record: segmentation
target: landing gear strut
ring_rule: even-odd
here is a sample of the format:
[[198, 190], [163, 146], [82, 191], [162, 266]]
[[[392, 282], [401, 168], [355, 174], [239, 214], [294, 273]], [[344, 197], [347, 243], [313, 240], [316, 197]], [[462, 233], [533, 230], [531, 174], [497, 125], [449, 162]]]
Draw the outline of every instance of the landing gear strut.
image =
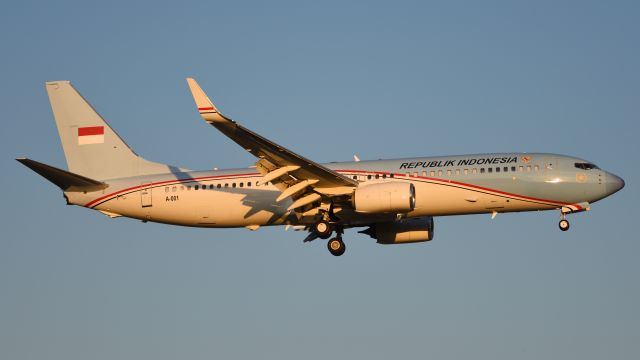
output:
[[560, 230], [565, 231], [569, 230], [570, 226], [570, 224], [568, 220], [566, 218], [566, 214], [564, 213], [561, 214], [561, 219], [559, 222], [559, 226]]

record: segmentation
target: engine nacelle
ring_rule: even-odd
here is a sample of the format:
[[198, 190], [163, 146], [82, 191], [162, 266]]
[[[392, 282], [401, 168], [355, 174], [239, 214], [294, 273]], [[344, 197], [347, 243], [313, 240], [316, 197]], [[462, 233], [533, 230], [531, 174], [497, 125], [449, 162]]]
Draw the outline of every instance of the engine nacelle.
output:
[[394, 244], [432, 241], [434, 234], [434, 224], [433, 217], [422, 217], [412, 218], [389, 222], [376, 223], [367, 229], [360, 232], [367, 234], [376, 240], [380, 244]]
[[356, 189], [352, 199], [353, 208], [356, 212], [365, 213], [406, 213], [412, 211], [415, 207], [415, 189], [413, 184], [405, 182], [387, 182], [383, 183], [371, 184], [360, 186]]

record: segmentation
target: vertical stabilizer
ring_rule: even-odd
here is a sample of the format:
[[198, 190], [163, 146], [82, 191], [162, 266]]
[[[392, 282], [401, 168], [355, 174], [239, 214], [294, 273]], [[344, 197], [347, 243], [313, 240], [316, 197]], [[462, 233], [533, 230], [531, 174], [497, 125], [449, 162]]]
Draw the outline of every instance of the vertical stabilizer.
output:
[[78, 174], [94, 179], [107, 179], [170, 172], [169, 166], [148, 161], [142, 158], [135, 153], [76, 90], [69, 81], [46, 82], [46, 87], [64, 151], [69, 171]]

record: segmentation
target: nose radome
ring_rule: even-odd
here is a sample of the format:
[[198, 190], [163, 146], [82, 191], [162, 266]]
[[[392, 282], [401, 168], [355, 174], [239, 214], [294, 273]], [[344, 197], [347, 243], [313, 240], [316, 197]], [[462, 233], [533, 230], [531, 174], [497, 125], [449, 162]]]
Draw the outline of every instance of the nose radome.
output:
[[625, 185], [625, 183], [623, 179], [611, 173], [607, 173], [606, 178], [606, 189], [608, 194], [610, 195], [622, 189]]

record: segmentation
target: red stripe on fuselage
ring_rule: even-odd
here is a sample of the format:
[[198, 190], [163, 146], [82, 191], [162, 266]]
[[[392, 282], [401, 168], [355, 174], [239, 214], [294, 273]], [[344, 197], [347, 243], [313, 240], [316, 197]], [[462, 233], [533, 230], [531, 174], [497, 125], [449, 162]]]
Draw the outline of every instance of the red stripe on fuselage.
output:
[[[408, 179], [422, 179], [443, 185], [454, 185], [497, 194], [510, 197], [523, 199], [531, 201], [556, 205], [565, 206], [574, 204], [530, 197], [479, 186], [450, 180], [446, 180], [419, 176], [409, 176], [405, 174], [401, 174], [386, 172], [378, 172], [359, 170], [334, 170], [339, 173], [354, 173], [378, 175], [384, 174], [389, 175], [393, 174], [395, 179], [402, 177]], [[233, 174], [193, 178], [181, 179], [175, 179], [131, 187], [103, 196], [84, 205], [86, 207], [90, 207], [103, 200], [112, 196], [135, 190], [142, 188], [153, 187], [160, 185], [165, 185], [206, 180], [225, 178], [256, 176], [261, 175], [257, 173], [247, 173], [243, 174]]]
[[152, 183], [145, 184], [128, 188], [103, 196], [92, 201], [84, 205], [86, 207], [90, 207], [97, 203], [107, 198], [126, 192], [128, 192], [143, 188], [154, 187], [160, 185], [165, 185], [182, 183], [199, 181], [213, 179], [225, 178], [230, 177], [253, 176], [260, 175], [257, 173], [249, 173], [245, 174], [239, 174], [223, 175], [203, 177], [196, 178], [176, 179]]
[[[451, 184], [468, 187], [475, 189], [497, 193], [503, 195], [522, 198], [533, 201], [544, 202], [551, 203], [559, 205], [569, 205], [570, 203], [561, 202], [550, 200], [536, 198], [515, 194], [493, 189], [465, 183], [449, 180], [419, 176], [411, 176], [404, 174], [393, 174], [395, 178], [402, 177], [409, 179], [423, 179], [431, 181], [438, 183], [447, 184]], [[359, 173], [374, 174], [385, 174], [389, 175], [392, 173], [386, 172], [372, 172], [357, 170], [341, 170], [337, 172]]]

